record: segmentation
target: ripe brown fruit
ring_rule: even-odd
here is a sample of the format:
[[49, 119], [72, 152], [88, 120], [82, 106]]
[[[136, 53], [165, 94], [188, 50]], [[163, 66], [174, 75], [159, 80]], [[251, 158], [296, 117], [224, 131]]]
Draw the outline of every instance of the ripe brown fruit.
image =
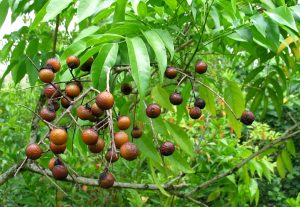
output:
[[173, 143], [169, 142], [164, 142], [160, 147], [160, 151], [161, 155], [166, 156], [172, 155], [175, 150], [175, 147]]
[[29, 144], [26, 148], [26, 154], [27, 158], [32, 159], [30, 160], [35, 160], [41, 157], [43, 151], [42, 150], [39, 146], [38, 144], [34, 143], [33, 144]]
[[51, 59], [48, 59], [46, 63], [49, 68], [53, 69], [54, 73], [56, 73], [60, 70], [61, 66], [61, 65], [58, 59], [54, 58], [49, 58]]
[[121, 132], [116, 132], [114, 135], [114, 140], [115, 144], [118, 149], [124, 144], [129, 141], [129, 140], [128, 136], [126, 132], [120, 131]]
[[68, 135], [66, 130], [62, 128], [55, 128], [53, 129], [52, 129], [49, 135], [50, 141], [57, 145], [61, 145], [66, 143], [67, 141]]
[[118, 117], [117, 121], [117, 125], [120, 130], [125, 130], [129, 128], [130, 126], [131, 121], [130, 121], [129, 117], [125, 116], [122, 116]]
[[208, 67], [206, 63], [201, 61], [200, 61], [196, 63], [195, 66], [195, 71], [200, 74], [202, 74], [206, 72]]
[[45, 86], [43, 93], [47, 98], [56, 98], [60, 96], [61, 96], [60, 89], [60, 88], [59, 84], [54, 84], [54, 86], [50, 84], [49, 84]]
[[99, 177], [99, 183], [100, 187], [104, 188], [108, 188], [112, 187], [115, 181], [115, 178], [114, 177], [110, 172], [106, 171], [102, 173], [101, 173]]
[[50, 142], [50, 147], [51, 151], [55, 154], [60, 154], [64, 153], [64, 152], [66, 148], [66, 143], [61, 145], [57, 145], [52, 142]]
[[80, 65], [80, 61], [78, 57], [74, 56], [69, 56], [66, 60], [66, 62], [68, 66], [70, 69], [74, 69], [78, 67]]
[[66, 166], [62, 164], [58, 164], [60, 165], [55, 165], [52, 170], [52, 174], [54, 178], [58, 180], [62, 180], [66, 178], [68, 175], [68, 170]]
[[94, 129], [90, 128], [87, 128], [83, 130], [82, 135], [82, 139], [85, 144], [90, 145], [95, 145], [97, 143], [98, 139], [98, 134]]
[[176, 93], [172, 93], [169, 98], [171, 104], [176, 105], [180, 105], [182, 103], [183, 99], [181, 95], [179, 94], [181, 93], [174, 92]]
[[165, 72], [165, 76], [170, 79], [174, 79], [177, 75], [177, 69], [173, 67], [167, 67], [166, 71]]
[[73, 82], [71, 83], [70, 83], [65, 87], [65, 91], [66, 95], [67, 95], [74, 98], [75, 97], [79, 96], [81, 91], [81, 90], [77, 83]]
[[103, 139], [99, 138], [98, 137], [97, 143], [94, 145], [90, 145], [88, 146], [89, 150], [93, 153], [98, 153], [102, 152], [105, 146], [105, 143]]
[[203, 99], [199, 98], [196, 98], [194, 103], [194, 107], [195, 106], [201, 109], [205, 108], [206, 103]]
[[254, 122], [255, 118], [254, 114], [250, 111], [244, 111], [241, 116], [240, 119], [241, 122], [246, 125], [250, 125]]
[[134, 138], [140, 138], [143, 134], [143, 130], [141, 128], [135, 127], [134, 127], [131, 133], [131, 136]]
[[91, 108], [91, 111], [94, 116], [99, 117], [103, 115], [104, 113], [104, 112], [101, 108], [100, 109], [96, 103], [94, 103]]
[[120, 149], [120, 155], [125, 159], [129, 161], [131, 161], [137, 158], [139, 154], [139, 151], [137, 147], [134, 143], [128, 142], [124, 144], [123, 144]]
[[42, 119], [47, 121], [49, 122], [53, 121], [56, 117], [56, 113], [54, 109], [54, 107], [52, 111], [51, 109], [47, 107], [43, 107], [40, 111], [39, 114]]
[[94, 61], [93, 57], [90, 57], [85, 63], [84, 62], [80, 68], [82, 71], [90, 72], [91, 68], [92, 65]]
[[56, 159], [57, 158], [51, 158], [49, 161], [48, 166], [49, 170], [53, 171], [51, 170], [54, 168]]
[[99, 93], [96, 98], [96, 103], [100, 109], [107, 110], [112, 108], [114, 104], [114, 98], [112, 94], [106, 91]]
[[191, 109], [190, 107], [189, 114], [192, 119], [197, 119], [201, 117], [202, 113], [200, 108], [198, 107], [192, 107]]
[[42, 68], [39, 72], [39, 79], [43, 82], [45, 83], [49, 83], [53, 81], [55, 76], [55, 75], [51, 69], [46, 68]]
[[73, 98], [68, 96], [65, 96], [61, 98], [61, 104], [63, 108], [68, 108], [71, 104], [71, 103], [73, 100]]
[[111, 163], [116, 162], [119, 158], [118, 154], [117, 153], [112, 151], [112, 149], [109, 149], [105, 155], [105, 160], [106, 158], [107, 162], [110, 162], [111, 160]]
[[52, 110], [57, 111], [60, 107], [60, 105], [57, 99], [50, 99], [49, 98], [48, 103], [47, 107], [51, 110], [49, 111], [54, 111]]
[[161, 109], [159, 105], [157, 104], [151, 104], [147, 106], [146, 111], [147, 116], [151, 118], [155, 118], [159, 116], [161, 112]]
[[122, 84], [121, 88], [121, 92], [125, 95], [129, 95], [132, 91], [132, 87], [129, 83], [125, 83], [123, 84]]
[[91, 109], [85, 106], [81, 105], [77, 108], [76, 112], [77, 116], [82, 120], [89, 120], [91, 118], [92, 114]]

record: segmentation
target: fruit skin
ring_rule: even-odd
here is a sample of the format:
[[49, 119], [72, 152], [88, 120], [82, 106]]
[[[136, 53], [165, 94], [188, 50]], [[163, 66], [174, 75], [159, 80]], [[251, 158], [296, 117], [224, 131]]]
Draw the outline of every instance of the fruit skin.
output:
[[160, 115], [161, 111], [161, 109], [159, 105], [157, 104], [151, 104], [149, 105], [148, 105], [146, 109], [146, 113], [149, 118], [156, 118]]
[[206, 104], [206, 103], [203, 99], [199, 98], [196, 98], [194, 104], [194, 106], [199, 107], [197, 108], [204, 109]]
[[82, 71], [90, 72], [91, 68], [92, 65], [94, 61], [93, 57], [90, 57], [85, 63], [84, 62], [80, 68]]
[[161, 155], [165, 156], [169, 156], [172, 155], [175, 150], [175, 147], [173, 143], [166, 141], [168, 142], [164, 142], [160, 147], [160, 151]]
[[120, 155], [125, 159], [129, 161], [131, 161], [137, 158], [139, 154], [139, 151], [137, 147], [134, 143], [128, 142], [124, 144], [123, 144], [120, 149]]
[[105, 160], [106, 158], [107, 162], [110, 162], [110, 158], [111, 159], [111, 163], [116, 162], [119, 158], [118, 154], [115, 152], [113, 152], [110, 148], [105, 155]]
[[49, 84], [45, 86], [43, 93], [47, 98], [56, 98], [60, 96], [61, 96], [60, 89], [60, 88], [59, 84], [54, 84], [54, 86], [50, 84]]
[[177, 69], [173, 67], [168, 67], [165, 72], [166, 73], [164, 73], [166, 77], [170, 79], [174, 79], [177, 75]]
[[47, 108], [48, 108], [53, 111], [53, 110], [56, 111], [60, 108], [60, 104], [59, 104], [58, 100], [54, 99], [56, 100], [52, 99], [49, 99], [48, 102]]
[[200, 108], [198, 107], [192, 107], [191, 109], [190, 107], [189, 114], [192, 119], [197, 119], [201, 117], [202, 113]]
[[50, 142], [50, 147], [51, 151], [55, 154], [60, 154], [64, 153], [64, 152], [66, 149], [66, 143], [61, 145], [57, 145], [52, 142]]
[[250, 111], [244, 111], [241, 116], [240, 119], [241, 122], [246, 125], [250, 125], [254, 122], [255, 118], [254, 114]]
[[54, 128], [56, 129], [52, 129], [49, 135], [50, 139], [50, 141], [57, 145], [61, 145], [66, 143], [67, 141], [68, 135], [65, 129], [61, 128]]
[[129, 140], [128, 136], [126, 132], [120, 131], [121, 132], [116, 132], [114, 135], [114, 140], [115, 144], [118, 149], [124, 144], [129, 141]]
[[120, 116], [119, 118], [118, 116], [117, 125], [120, 130], [125, 130], [129, 128], [130, 126], [131, 121], [130, 121], [129, 117], [125, 116]]
[[46, 68], [42, 68], [39, 72], [39, 78], [42, 82], [47, 83], [51, 83], [54, 79], [55, 75], [51, 69]]
[[27, 158], [32, 159], [30, 160], [35, 160], [41, 157], [43, 151], [42, 150], [39, 146], [38, 144], [34, 143], [33, 144], [29, 144], [26, 148], [26, 154]]
[[131, 133], [131, 136], [134, 138], [140, 138], [143, 134], [143, 130], [141, 128], [135, 127], [134, 127]]
[[51, 158], [49, 161], [48, 165], [48, 169], [52, 171], [53, 167], [54, 169], [56, 158]]
[[121, 88], [121, 92], [125, 95], [129, 95], [132, 91], [132, 87], [129, 83], [125, 83], [123, 84], [122, 84]]
[[56, 113], [54, 109], [52, 110], [51, 111], [48, 107], [44, 107], [40, 110], [39, 114], [43, 120], [45, 120], [49, 122], [50, 122], [54, 120], [55, 120], [56, 116]]
[[94, 129], [90, 128], [87, 128], [83, 130], [82, 135], [82, 139], [85, 144], [90, 145], [95, 145], [97, 143], [98, 139], [98, 134]]
[[80, 61], [78, 57], [74, 56], [69, 56], [68, 58], [67, 56], [66, 62], [68, 66], [70, 69], [74, 69], [78, 67], [80, 65]]
[[174, 105], [180, 105], [182, 103], [183, 99], [181, 95], [179, 94], [181, 93], [174, 92], [176, 93], [172, 93], [169, 98], [171, 104], [172, 103]]
[[105, 146], [105, 143], [103, 139], [100, 138], [96, 141], [98, 142], [94, 145], [90, 145], [88, 146], [89, 150], [93, 153], [98, 153], [102, 152]]
[[104, 188], [108, 188], [112, 187], [115, 181], [115, 178], [114, 177], [110, 172], [106, 171], [102, 173], [101, 173], [99, 177], [99, 183], [100, 187]]
[[55, 165], [52, 170], [52, 174], [54, 178], [58, 180], [62, 180], [66, 178], [68, 175], [68, 170], [66, 166], [64, 165]]
[[104, 113], [104, 111], [100, 108], [98, 106], [95, 102], [91, 107], [91, 111], [94, 116], [99, 117], [103, 115]]
[[86, 107], [86, 106], [81, 105], [76, 109], [76, 113], [78, 117], [82, 120], [89, 120], [91, 118], [92, 114], [91, 110], [89, 110], [91, 109]]
[[114, 104], [114, 98], [112, 94], [106, 91], [99, 93], [96, 98], [96, 103], [100, 109], [107, 110], [112, 108]]
[[61, 65], [58, 59], [56, 58], [52, 58], [48, 59], [46, 63], [48, 68], [49, 66], [52, 70], [53, 68], [54, 73], [56, 73], [60, 70], [61, 66]]
[[71, 103], [73, 100], [74, 99], [68, 96], [64, 96], [66, 97], [62, 97], [61, 100], [61, 104], [63, 108], [68, 108], [71, 104]]
[[200, 61], [196, 63], [195, 66], [195, 71], [200, 74], [202, 74], [206, 72], [208, 67], [206, 63], [201, 61]]
[[79, 88], [78, 84], [74, 83], [70, 83], [66, 86], [65, 91], [65, 93], [69, 96], [73, 98], [79, 96], [81, 91], [80, 86]]

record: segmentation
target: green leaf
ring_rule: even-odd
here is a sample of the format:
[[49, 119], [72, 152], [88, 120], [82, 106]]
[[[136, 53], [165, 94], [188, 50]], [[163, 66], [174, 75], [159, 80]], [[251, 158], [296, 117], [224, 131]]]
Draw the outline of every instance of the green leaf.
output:
[[99, 52], [99, 51], [102, 46], [103, 45], [98, 45], [100, 46], [93, 47], [89, 49], [81, 56], [80, 61], [80, 65], [79, 67], [83, 64], [91, 57], [95, 54]]
[[85, 40], [82, 40], [87, 42], [87, 47], [93, 46], [99, 44], [101, 44], [107, 42], [111, 42], [115, 40], [123, 39], [124, 37], [120, 35], [116, 34], [102, 34], [98, 35], [92, 35], [85, 38], [83, 39]]
[[177, 1], [175, 0], [165, 0], [164, 2], [173, 10], [175, 10], [177, 6]]
[[9, 6], [8, 1], [6, 0], [2, 0], [0, 4], [0, 27], [1, 29], [2, 25], [4, 22], [6, 18], [8, 12]]
[[73, 43], [67, 48], [66, 48], [64, 52], [61, 56], [61, 62], [62, 66], [66, 64], [65, 61], [68, 56], [73, 55], [77, 56], [78, 55], [83, 51], [86, 49], [87, 45], [85, 41], [81, 40], [78, 41]]
[[[27, 57], [26, 62], [26, 70], [29, 80], [30, 85], [33, 86], [34, 86], [36, 82], [38, 79], [38, 71], [36, 69], [28, 59]], [[37, 66], [38, 61], [35, 61], [33, 60]]]
[[176, 150], [175, 151], [171, 156], [165, 157], [165, 164], [166, 162], [173, 172], [179, 172], [190, 173], [194, 173], [194, 171], [190, 166], [187, 160], [187, 159], [184, 158], [181, 153]]
[[176, 107], [177, 109], [177, 123], [179, 124], [183, 117], [184, 113], [187, 113], [186, 106], [189, 100], [190, 94], [191, 89], [192, 91], [192, 84], [191, 86], [190, 82], [187, 82], [183, 88], [181, 92], [182, 98], [183, 98], [183, 102], [178, 106]]
[[149, 162], [148, 163], [148, 164], [150, 168], [151, 174], [154, 181], [154, 182], [162, 194], [168, 197], [170, 196], [162, 187], [158, 180], [159, 179], [156, 174], [152, 165], [151, 161]]
[[220, 189], [219, 188], [210, 193], [206, 201], [206, 202], [210, 202], [216, 199], [220, 196]]
[[160, 85], [156, 85], [158, 86], [153, 87], [151, 93], [151, 98], [161, 106], [171, 111], [173, 111], [174, 110], [172, 105], [169, 100], [169, 94], [165, 91], [167, 90], [163, 89]]
[[253, 198], [254, 198], [255, 195], [258, 190], [258, 185], [256, 180], [252, 178], [250, 182], [249, 191], [250, 189], [250, 197]]
[[166, 50], [164, 46], [164, 42], [161, 39], [157, 32], [153, 31], [154, 30], [150, 30], [143, 33], [148, 42], [152, 48], [155, 54], [157, 60], [160, 73], [160, 79], [162, 83], [164, 78], [164, 73], [166, 69], [167, 65], [167, 57]]
[[95, 0], [92, 1], [88, 0], [80, 0], [79, 3], [79, 5], [77, 11], [78, 19], [78, 23], [79, 23], [88, 17], [94, 14], [94, 13], [98, 8], [99, 1]]
[[137, 7], [138, 11], [138, 15], [141, 17], [146, 17], [147, 16], [147, 12], [148, 12], [147, 6], [145, 2], [141, 1], [138, 5], [138, 9]]
[[38, 49], [39, 41], [38, 39], [34, 39], [30, 41], [28, 45], [26, 50], [26, 54], [29, 56], [34, 56], [38, 53]]
[[74, 42], [76, 42], [94, 33], [98, 30], [99, 30], [99, 27], [95, 26], [92, 26], [88, 27], [81, 31], [78, 35], [74, 40]]
[[292, 162], [290, 158], [290, 156], [286, 149], [283, 149], [281, 153], [282, 160], [286, 169], [290, 172], [294, 171], [293, 170], [293, 167]]
[[296, 155], [296, 149], [295, 148], [294, 141], [290, 139], [290, 141], [289, 139], [286, 143], [286, 147], [289, 153], [295, 157]]
[[283, 163], [282, 158], [280, 154], [278, 154], [276, 164], [277, 162], [277, 170], [281, 178], [284, 178], [286, 173], [286, 170]]
[[254, 24], [254, 25], [258, 31], [262, 34], [263, 37], [266, 37], [266, 31], [268, 26], [268, 22], [267, 22], [265, 17], [263, 15], [259, 14], [257, 15], [256, 15], [251, 18]]
[[127, 0], [117, 0], [115, 10], [113, 22], [115, 23], [120, 22], [125, 20], [125, 11], [127, 3]]
[[253, 81], [253, 80], [264, 68], [264, 66], [260, 66], [250, 72], [246, 77], [244, 81], [244, 84], [248, 84], [249, 82]]
[[17, 63], [17, 61], [11, 61], [7, 68], [6, 69], [1, 77], [0, 82], [0, 88], [1, 88], [5, 78], [11, 71], [14, 66], [15, 68], [15, 66]]
[[43, 19], [43, 22], [47, 22], [55, 17], [59, 14], [66, 8], [70, 5], [69, 4], [73, 2], [73, 0], [63, 0], [65, 1], [57, 0], [50, 0], [48, 4], [46, 9], [46, 13]]
[[133, 37], [135, 38], [127, 38], [126, 41], [128, 47], [129, 61], [130, 59], [131, 69], [131, 73], [134, 80], [136, 84], [141, 97], [141, 99], [143, 99], [145, 95], [149, 85], [150, 80], [151, 72], [150, 62], [146, 46], [142, 39], [138, 37]]
[[50, 1], [48, 1], [39, 11], [36, 15], [34, 20], [30, 26], [30, 30], [35, 29], [40, 23], [43, 19], [46, 14], [46, 9]]
[[166, 30], [158, 29], [154, 30], [158, 33], [160, 37], [163, 41], [170, 54], [171, 58], [170, 58], [172, 61], [174, 54], [174, 46], [172, 37], [168, 31]]
[[24, 56], [22, 57], [21, 57], [18, 63], [18, 64], [15, 65], [11, 70], [12, 77], [15, 84], [19, 83], [25, 75], [26, 73], [26, 67], [25, 60]]
[[91, 73], [93, 86], [98, 89], [102, 90], [106, 88], [106, 81], [107, 77], [106, 75], [107, 71], [111, 69], [115, 64], [117, 58], [118, 50], [118, 44], [116, 43], [109, 43], [111, 44], [106, 44], [101, 47], [99, 51], [99, 53], [92, 66]]
[[272, 88], [268, 87], [268, 92], [269, 96], [271, 99], [277, 113], [280, 118], [282, 114], [282, 103], [281, 105], [277, 95], [276, 94], [276, 93]]
[[98, 23], [102, 20], [108, 17], [114, 12], [114, 8], [112, 7], [108, 7], [110, 8], [106, 8], [102, 10], [99, 12], [98, 13], [92, 20], [93, 25], [94, 24]]
[[[201, 85], [199, 87], [199, 92], [200, 96], [206, 103], [205, 109], [207, 109], [214, 117], [216, 114], [216, 105], [215, 100], [216, 98], [214, 94], [208, 89], [205, 86]], [[208, 85], [208, 83], [203, 81], [204, 84]]]

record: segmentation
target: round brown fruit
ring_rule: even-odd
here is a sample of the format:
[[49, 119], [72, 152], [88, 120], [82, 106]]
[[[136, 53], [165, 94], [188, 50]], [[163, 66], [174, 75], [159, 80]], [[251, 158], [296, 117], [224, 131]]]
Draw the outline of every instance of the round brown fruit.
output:
[[96, 98], [96, 103], [98, 106], [99, 107], [104, 110], [107, 110], [112, 108], [114, 104], [114, 98], [112, 94], [106, 91], [99, 93]]
[[106, 171], [102, 173], [101, 173], [99, 177], [99, 183], [100, 187], [104, 188], [108, 188], [112, 187], [115, 181], [115, 178], [114, 177], [110, 172]]
[[61, 164], [57, 165], [55, 165], [52, 170], [52, 174], [54, 178], [58, 180], [62, 180], [66, 178], [68, 175], [68, 170], [66, 166]]
[[52, 58], [48, 59], [46, 63], [48, 68], [49, 66], [52, 70], [53, 68], [54, 73], [56, 73], [60, 70], [61, 66], [61, 65], [58, 59], [56, 58]]
[[173, 67], [167, 67], [166, 71], [165, 72], [165, 76], [170, 79], [174, 79], [177, 75], [177, 69]]
[[93, 57], [90, 57], [85, 63], [84, 62], [80, 68], [82, 71], [90, 72], [91, 68], [92, 65], [94, 61]]
[[250, 111], [244, 111], [241, 116], [240, 119], [241, 122], [246, 125], [250, 125], [254, 122], [255, 118], [254, 114]]
[[66, 60], [66, 62], [68, 66], [70, 69], [74, 69], [78, 67], [80, 65], [80, 61], [78, 57], [74, 56], [69, 56]]
[[124, 144], [123, 144], [120, 149], [120, 155], [125, 159], [129, 161], [131, 161], [137, 158], [139, 154], [139, 151], [137, 147], [134, 143], [128, 142]]
[[143, 130], [141, 128], [135, 127], [134, 127], [131, 133], [131, 136], [134, 138], [140, 138], [143, 134]]
[[60, 89], [60, 88], [59, 84], [55, 84], [53, 85], [49, 84], [45, 86], [43, 94], [48, 98], [56, 98], [60, 96], [61, 96]]
[[76, 113], [78, 117], [82, 120], [89, 120], [92, 115], [91, 109], [85, 106], [81, 105], [76, 109]]
[[42, 119], [49, 122], [53, 121], [56, 117], [56, 113], [54, 109], [52, 110], [51, 111], [48, 107], [44, 107], [40, 110], [39, 114]]
[[105, 146], [105, 143], [103, 139], [99, 138], [98, 137], [97, 143], [94, 145], [90, 145], [88, 146], [89, 150], [93, 153], [98, 153], [102, 152]]
[[180, 105], [182, 103], [183, 99], [181, 95], [179, 94], [181, 93], [174, 92], [176, 93], [172, 93], [169, 98], [171, 104], [172, 103], [174, 105]]
[[85, 144], [90, 145], [95, 145], [97, 143], [98, 139], [98, 134], [94, 129], [90, 128], [87, 128], [83, 130], [82, 135], [82, 139]]
[[124, 144], [129, 141], [129, 140], [128, 136], [126, 132], [120, 131], [121, 132], [116, 132], [114, 135], [114, 140], [115, 144], [118, 149]]
[[30, 160], [35, 160], [41, 157], [43, 151], [42, 150], [39, 146], [38, 144], [34, 143], [33, 144], [29, 144], [26, 148], [26, 154], [27, 158], [32, 159]]
[[201, 117], [202, 113], [200, 108], [198, 107], [192, 107], [191, 109], [190, 107], [189, 114], [192, 119], [197, 119]]
[[129, 117], [125, 116], [122, 116], [118, 117], [117, 121], [117, 125], [120, 130], [125, 130], [129, 128], [130, 126], [131, 121], [130, 121]]
[[66, 148], [66, 143], [61, 145], [57, 145], [52, 142], [50, 142], [50, 147], [51, 151], [55, 154], [60, 154], [64, 153], [64, 152]]
[[109, 149], [105, 155], [105, 160], [106, 158], [107, 162], [110, 162], [111, 160], [111, 163], [116, 162], [119, 158], [118, 154], [117, 153], [112, 151], [112, 149]]
[[199, 98], [196, 98], [194, 103], [194, 107], [195, 106], [201, 109], [205, 108], [206, 103], [203, 99]]
[[47, 83], [51, 83], [54, 79], [55, 75], [51, 69], [47, 68], [42, 68], [39, 72], [39, 78], [42, 82]]
[[195, 71], [200, 74], [202, 74], [206, 72], [208, 67], [206, 63], [201, 61], [200, 61], [196, 63], [195, 66]]
[[81, 90], [77, 83], [73, 82], [71, 83], [70, 83], [65, 87], [65, 91], [66, 95], [67, 95], [74, 98], [75, 97], [79, 96], [81, 91]]
[[52, 171], [53, 167], [54, 169], [56, 158], [51, 158], [49, 161], [48, 165], [48, 169]]
[[47, 107], [51, 110], [49, 111], [54, 111], [52, 110], [56, 111], [60, 108], [60, 104], [59, 104], [58, 100], [54, 99], [50, 99], [49, 98], [48, 103]]
[[66, 130], [62, 128], [56, 128], [52, 129], [49, 135], [50, 139], [50, 141], [57, 145], [61, 145], [66, 143], [67, 141], [68, 135]]
[[161, 112], [161, 109], [159, 105], [157, 104], [151, 104], [147, 106], [146, 111], [147, 116], [151, 118], [155, 118], [159, 116]]
[[166, 156], [172, 155], [175, 150], [175, 147], [173, 143], [169, 142], [164, 142], [160, 147], [160, 151], [161, 155]]
[[132, 87], [129, 83], [125, 83], [123, 84], [122, 84], [121, 88], [121, 92], [125, 95], [129, 95], [132, 91]]
[[101, 108], [100, 109], [96, 103], [94, 103], [91, 108], [91, 111], [94, 116], [99, 117], [103, 115], [104, 113], [104, 112]]
[[63, 108], [68, 108], [71, 104], [71, 103], [73, 100], [74, 99], [68, 96], [65, 96], [61, 98], [61, 104]]

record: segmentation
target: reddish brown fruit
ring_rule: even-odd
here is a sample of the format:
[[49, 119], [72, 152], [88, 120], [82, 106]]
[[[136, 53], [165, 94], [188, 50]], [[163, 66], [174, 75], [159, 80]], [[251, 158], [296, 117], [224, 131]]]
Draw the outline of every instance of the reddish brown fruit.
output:
[[61, 96], [60, 89], [60, 88], [59, 84], [55, 84], [54, 86], [50, 84], [49, 84], [45, 86], [43, 94], [48, 98], [56, 98], [60, 96]]
[[98, 134], [95, 130], [91, 128], [86, 128], [88, 129], [84, 129], [82, 133], [82, 139], [85, 144], [90, 145], [95, 145], [97, 143], [98, 139]]
[[50, 141], [57, 145], [61, 145], [66, 143], [67, 141], [68, 135], [65, 129], [61, 128], [54, 128], [56, 129], [52, 129], [49, 135], [50, 139]]
[[42, 68], [39, 72], [39, 78], [42, 82], [47, 83], [51, 83], [54, 79], [55, 75], [51, 69], [46, 68]]
[[122, 84], [121, 88], [121, 92], [125, 95], [129, 95], [132, 91], [132, 87], [129, 83], [125, 83], [123, 84]]
[[68, 66], [70, 69], [74, 69], [78, 67], [80, 65], [80, 61], [78, 57], [74, 56], [69, 56], [66, 60], [66, 62]]
[[83, 65], [79, 68], [83, 71], [89, 72], [91, 69], [91, 67], [94, 61], [93, 57], [91, 57], [83, 64], [81, 64]]
[[143, 134], [143, 130], [141, 128], [135, 127], [134, 127], [131, 133], [131, 136], [134, 138], [140, 138]]
[[51, 151], [55, 154], [60, 154], [64, 153], [64, 152], [66, 149], [66, 143], [61, 145], [57, 145], [52, 142], [50, 142], [50, 147]]
[[54, 168], [56, 159], [57, 158], [51, 158], [49, 161], [48, 166], [49, 170], [53, 171], [51, 170]]
[[46, 63], [49, 68], [53, 69], [54, 73], [56, 73], [60, 70], [61, 66], [61, 65], [58, 59], [54, 58], [49, 58], [51, 59], [48, 59]]
[[164, 142], [160, 147], [160, 151], [161, 155], [166, 156], [172, 155], [175, 150], [175, 147], [173, 143], [169, 142]]
[[129, 140], [128, 136], [126, 132], [120, 131], [121, 132], [116, 132], [114, 135], [114, 140], [115, 144], [118, 149], [124, 144], [129, 141]]
[[54, 111], [52, 110], [56, 111], [60, 108], [60, 104], [59, 104], [58, 100], [54, 99], [56, 100], [50, 99], [49, 98], [47, 108], [51, 109], [50, 110], [50, 111]]
[[77, 83], [73, 82], [71, 83], [70, 83], [66, 86], [65, 91], [66, 95], [67, 95], [74, 98], [75, 97], [79, 96], [81, 91], [81, 90]]
[[35, 160], [41, 157], [43, 151], [42, 150], [39, 146], [38, 144], [32, 143], [34, 144], [29, 144], [26, 148], [26, 154], [27, 158], [32, 159], [30, 160]]
[[91, 108], [91, 111], [94, 116], [99, 117], [103, 115], [104, 113], [104, 112], [101, 108], [100, 109], [96, 103], [94, 103]]
[[100, 109], [107, 110], [112, 108], [114, 104], [114, 98], [112, 94], [106, 91], [99, 93], [96, 98], [96, 103]]
[[119, 158], [118, 154], [115, 152], [113, 152], [110, 148], [105, 155], [105, 160], [106, 158], [107, 162], [110, 162], [111, 160], [111, 163], [116, 162]]
[[76, 112], [77, 116], [81, 119], [84, 120], [89, 120], [91, 118], [92, 114], [91, 109], [85, 106], [81, 105], [77, 108]]
[[74, 99], [68, 96], [65, 96], [61, 98], [61, 104], [63, 108], [68, 108], [71, 104], [71, 103], [73, 100]]
[[168, 67], [165, 72], [165, 76], [170, 79], [174, 79], [177, 75], [177, 69], [173, 67]]
[[196, 98], [194, 104], [194, 106], [199, 107], [201, 109], [205, 108], [206, 103], [203, 99], [199, 98]]
[[109, 172], [108, 171], [101, 173], [99, 177], [99, 183], [100, 187], [104, 188], [108, 188], [112, 187], [115, 181], [115, 180], [114, 176]]
[[68, 175], [68, 170], [66, 166], [64, 165], [55, 165], [53, 169], [52, 170], [52, 174], [54, 178], [58, 180], [62, 180], [66, 178]]
[[93, 153], [98, 153], [102, 152], [105, 146], [105, 143], [103, 139], [100, 138], [96, 141], [98, 142], [94, 145], [90, 145], [88, 146], [89, 150]]
[[192, 107], [191, 109], [190, 107], [189, 114], [192, 119], [197, 119], [201, 117], [202, 113], [200, 108], [198, 107]]
[[244, 111], [242, 114], [241, 118], [240, 116], [240, 120], [243, 124], [247, 125], [250, 125], [254, 122], [255, 118], [254, 114], [250, 111]]
[[146, 109], [146, 113], [149, 118], [155, 118], [159, 116], [161, 112], [161, 109], [159, 105], [157, 104], [151, 104], [149, 105], [148, 105]]
[[130, 142], [126, 142], [128, 143], [123, 144], [120, 149], [120, 155], [125, 159], [129, 161], [131, 161], [137, 158], [139, 154], [139, 151], [136, 145]]
[[196, 63], [195, 66], [195, 71], [200, 74], [202, 74], [206, 72], [208, 67], [206, 63], [201, 61], [200, 61]]
[[43, 120], [45, 120], [49, 122], [53, 121], [56, 117], [56, 113], [54, 109], [52, 110], [51, 111], [48, 107], [44, 107], [40, 110], [39, 114]]
[[171, 104], [176, 105], [180, 105], [182, 103], [183, 99], [181, 95], [179, 94], [181, 93], [175, 93], [177, 92], [173, 93], [172, 93], [169, 98]]
[[131, 121], [130, 121], [129, 117], [125, 116], [120, 116], [119, 118], [118, 116], [117, 125], [120, 130], [125, 130], [129, 128], [130, 126]]

